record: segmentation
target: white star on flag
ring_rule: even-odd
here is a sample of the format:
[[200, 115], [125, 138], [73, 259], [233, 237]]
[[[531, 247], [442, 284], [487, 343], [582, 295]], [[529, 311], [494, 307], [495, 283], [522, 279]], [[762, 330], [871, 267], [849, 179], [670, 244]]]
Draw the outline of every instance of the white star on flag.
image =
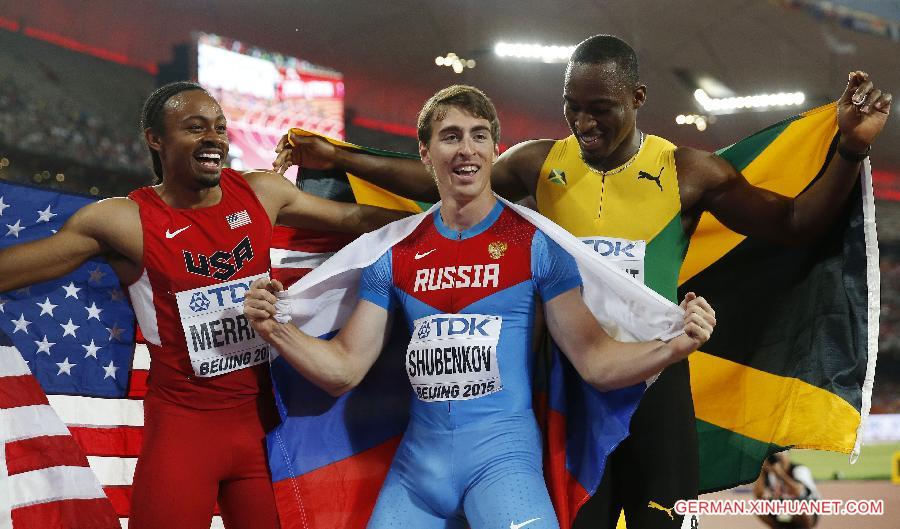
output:
[[39, 216], [36, 222], [49, 222], [51, 218], [57, 216], [57, 214], [50, 211], [51, 206], [49, 204], [44, 211], [38, 211]]
[[77, 299], [79, 295], [77, 295], [81, 288], [74, 286], [74, 282], [70, 282], [68, 286], [62, 286], [66, 293], [65, 297], [67, 298], [72, 297]]
[[115, 366], [111, 359], [107, 366], [102, 366], [105, 372], [104, 379], [110, 377], [115, 379], [116, 371], [120, 368]]
[[11, 320], [15, 327], [13, 331], [13, 335], [14, 334], [21, 330], [28, 334], [27, 327], [32, 323], [24, 318], [24, 314], [23, 312], [18, 320]]
[[47, 296], [43, 303], [36, 303], [37, 307], [38, 306], [42, 308], [40, 315], [48, 314], [53, 318], [53, 310], [59, 305], [52, 304]]
[[95, 345], [94, 341], [92, 338], [89, 345], [81, 345], [86, 351], [85, 358], [90, 357], [97, 358], [97, 352], [102, 348]]
[[92, 302], [92, 305], [89, 307], [84, 307], [88, 314], [88, 319], [94, 318], [100, 321], [100, 313], [104, 310], [97, 307], [96, 304]]
[[59, 324], [64, 330], [63, 337], [70, 335], [76, 338], [76, 330], [81, 327], [74, 324], [70, 317], [67, 324]]
[[109, 341], [121, 341], [121, 336], [125, 329], [123, 328], [119, 328], [117, 323], [114, 323], [114, 326], [111, 328], [107, 328], [110, 335]]
[[51, 353], [50, 349], [56, 342], [49, 342], [45, 334], [41, 341], [34, 341], [38, 346], [36, 353], [46, 352], [49, 356]]
[[15, 224], [11, 225], [7, 224], [8, 232], [7, 230], [6, 236], [12, 235], [18, 238], [21, 231], [25, 229], [25, 227], [21, 225], [21, 219], [18, 219]]
[[57, 375], [60, 375], [64, 373], [71, 376], [71, 368], [78, 364], [73, 364], [69, 363], [69, 360], [67, 356], [62, 363], [55, 363], [59, 368]]
[[5, 313], [4, 306], [4, 305], [9, 301], [5, 299], [1, 297], [0, 297], [0, 313]]
[[124, 295], [123, 291], [120, 289], [110, 289], [108, 293], [109, 293], [110, 296], [110, 300], [114, 302], [123, 300], [125, 296]]
[[4, 203], [3, 196], [0, 196], [0, 216], [3, 216], [3, 211], [7, 208], [11, 206], [9, 205]]
[[102, 278], [107, 274], [97, 267], [89, 272], [90, 276], [88, 281], [91, 282], [99, 283]]

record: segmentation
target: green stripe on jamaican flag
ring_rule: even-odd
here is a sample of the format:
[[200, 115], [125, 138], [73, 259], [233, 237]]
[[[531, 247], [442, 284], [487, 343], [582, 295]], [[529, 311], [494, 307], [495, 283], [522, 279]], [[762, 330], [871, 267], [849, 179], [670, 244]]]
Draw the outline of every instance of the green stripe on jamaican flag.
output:
[[[812, 247], [783, 247], [733, 233], [706, 213], [692, 238], [679, 281], [681, 292], [695, 291], [706, 297], [716, 309], [718, 324], [712, 339], [690, 359], [692, 386], [700, 447], [700, 490], [719, 490], [755, 480], [765, 456], [791, 446], [849, 453], [857, 447], [857, 432], [868, 413], [877, 344], [879, 299], [877, 250], [870, 176], [867, 163], [860, 184], [829, 235]], [[719, 152], [754, 184], [794, 198], [820, 175], [836, 146], [835, 104], [831, 104], [783, 121]]]
[[[413, 201], [396, 195], [341, 170], [335, 169], [323, 171], [304, 169], [304, 173], [314, 173], [323, 177], [329, 177], [341, 180], [346, 177], [350, 184], [357, 203], [378, 206], [398, 210], [419, 213], [429, 208], [431, 204]], [[412, 159], [420, 159], [417, 155], [377, 149], [359, 146], [302, 129], [293, 127], [288, 133], [300, 136], [317, 136], [337, 146], [347, 149], [366, 153], [378, 156]]]

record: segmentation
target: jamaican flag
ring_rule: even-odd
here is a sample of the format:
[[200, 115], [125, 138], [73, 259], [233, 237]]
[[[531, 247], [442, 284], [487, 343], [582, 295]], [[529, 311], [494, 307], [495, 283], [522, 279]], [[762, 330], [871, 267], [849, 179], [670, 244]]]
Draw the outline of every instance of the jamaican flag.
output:
[[[680, 275], [680, 298], [687, 290], [702, 293], [716, 310], [718, 324], [711, 340], [690, 357], [691, 382], [699, 437], [701, 492], [720, 490], [755, 480], [765, 456], [789, 447], [808, 448], [858, 454], [857, 434], [869, 411], [877, 350], [879, 302], [879, 271], [870, 170], [865, 162], [861, 180], [847, 204], [834, 204], [842, 212], [825, 238], [812, 246], [784, 247], [734, 233], [705, 213], [691, 241]], [[780, 122], [718, 152], [754, 184], [792, 198], [800, 194], [822, 174], [837, 145], [836, 108], [833, 103]]]
[[[338, 169], [322, 170], [303, 169], [303, 179], [322, 179], [332, 181], [348, 181], [351, 195], [346, 198], [357, 203], [378, 206], [390, 209], [418, 213], [427, 210], [432, 204], [410, 200], [387, 191], [349, 173]], [[288, 133], [298, 136], [315, 136], [323, 139], [334, 145], [346, 150], [377, 156], [406, 159], [419, 159], [418, 155], [390, 151], [361, 146], [325, 136], [299, 128], [291, 128]], [[339, 200], [343, 197], [329, 196], [324, 197]], [[324, 196], [330, 193], [316, 193]]]

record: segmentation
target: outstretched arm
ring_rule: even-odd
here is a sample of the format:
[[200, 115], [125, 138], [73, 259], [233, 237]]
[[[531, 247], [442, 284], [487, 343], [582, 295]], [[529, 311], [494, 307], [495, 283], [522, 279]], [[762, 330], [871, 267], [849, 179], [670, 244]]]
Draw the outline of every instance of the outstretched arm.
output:
[[684, 358], [708, 340], [715, 325], [715, 313], [703, 298], [689, 293], [681, 305], [685, 310], [685, 333], [667, 342], [656, 341], [627, 343], [616, 341], [605, 332], [583, 302], [579, 288], [575, 288], [556, 296], [545, 304], [547, 323], [551, 335], [583, 379], [601, 391], [607, 391], [635, 384], [647, 379], [659, 372], [667, 366]]
[[305, 377], [333, 396], [339, 396], [358, 385], [378, 357], [389, 335], [389, 312], [383, 308], [366, 300], [360, 301], [342, 329], [331, 340], [323, 340], [309, 336], [290, 323], [282, 324], [274, 320], [276, 295], [284, 287], [276, 280], [261, 279], [254, 282], [245, 297], [244, 310], [254, 330], [277, 349], [290, 365]]
[[406, 217], [409, 213], [374, 206], [341, 202], [326, 199], [301, 191], [280, 175], [270, 171], [254, 171], [243, 174], [271, 216], [273, 223], [294, 227], [335, 231], [346, 233], [360, 234], [372, 231], [396, 220]]
[[304, 168], [324, 170], [338, 168], [394, 193], [415, 200], [430, 202], [436, 202], [439, 198], [434, 180], [420, 160], [377, 156], [358, 152], [336, 146], [319, 137], [292, 134], [289, 143], [288, 135], [284, 135], [276, 146], [277, 157], [273, 163], [273, 168], [282, 175], [292, 164]]
[[[0, 251], [0, 292], [6, 291], [59, 277], [73, 271], [92, 257], [113, 251], [139, 262], [140, 252], [134, 245], [141, 246], [140, 236], [135, 240], [134, 233], [141, 233], [136, 210], [129, 215], [126, 208], [138, 209], [125, 198], [110, 199], [85, 206], [72, 215], [57, 233], [47, 238], [12, 246]], [[113, 248], [107, 243], [120, 232], [122, 236], [117, 248]]]
[[852, 72], [846, 88], [837, 105], [837, 122], [841, 134], [836, 153], [819, 179], [808, 190], [793, 199], [753, 186], [725, 160], [711, 153], [680, 147], [675, 154], [679, 175], [683, 209], [694, 212], [696, 218], [705, 209], [730, 228], [740, 233], [786, 244], [795, 244], [814, 241], [827, 231], [850, 192], [855, 184], [862, 158], [885, 125], [891, 106], [891, 95], [876, 88], [864, 72]]
[[[291, 165], [320, 170], [338, 168], [394, 193], [411, 199], [435, 203], [439, 198], [434, 178], [420, 160], [377, 156], [358, 152], [336, 146], [318, 137], [291, 135], [292, 146], [285, 134], [276, 147], [277, 156], [273, 164], [274, 169], [283, 174]], [[498, 159], [492, 169], [491, 181], [493, 190], [508, 200], [516, 201], [533, 192], [533, 185], [527, 185], [527, 181], [535, 181], [543, 163], [543, 156], [537, 162], [532, 147], [528, 147], [532, 142], [526, 142], [513, 147]], [[548, 146], [542, 154], [550, 150]], [[537, 140], [545, 142], [550, 140]]]

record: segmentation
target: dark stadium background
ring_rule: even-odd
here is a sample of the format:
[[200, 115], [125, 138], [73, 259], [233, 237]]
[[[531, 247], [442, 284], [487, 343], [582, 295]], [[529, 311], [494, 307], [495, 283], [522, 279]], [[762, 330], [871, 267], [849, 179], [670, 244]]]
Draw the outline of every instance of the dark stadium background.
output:
[[[571, 45], [595, 33], [614, 33], [633, 45], [641, 61], [641, 79], [648, 87], [648, 101], [639, 114], [639, 127], [683, 145], [709, 149], [725, 146], [768, 124], [840, 96], [849, 69], [867, 70], [879, 86], [900, 94], [900, 1], [843, 1], [852, 11], [826, 11], [819, 2], [736, 0], [661, 1], [452, 1], [402, 0], [389, 2], [188, 0], [123, 2], [110, 0], [18, 2], [0, 0], [0, 179], [105, 196], [120, 195], [152, 181], [148, 155], [137, 130], [141, 102], [159, 83], [192, 71], [184, 53], [194, 31], [211, 33], [336, 70], [343, 74], [346, 140], [375, 147], [410, 152], [415, 150], [412, 125], [420, 103], [437, 89], [452, 83], [472, 84], [485, 90], [498, 105], [505, 145], [536, 137], [561, 137], [567, 134], [561, 107], [563, 64], [498, 59], [491, 50], [498, 40]], [[900, 121], [896, 104], [891, 119], [872, 151], [882, 270], [882, 324], [872, 413], [900, 413]], [[804, 107], [720, 115], [704, 130], [675, 124], [675, 115], [699, 112], [692, 95], [700, 76], [711, 76], [739, 94], [804, 91]], [[846, 462], [813, 456], [822, 477], [847, 477]], [[449, 51], [477, 64], [459, 74], [434, 62]], [[887, 487], [869, 492], [870, 497], [900, 498], [900, 489]], [[888, 470], [877, 466], [857, 477], [885, 480]], [[863, 520], [860, 527], [896, 519], [897, 499], [893, 514]], [[725, 523], [722, 527], [756, 527], [756, 521], [743, 519]], [[864, 497], [866, 493], [851, 487], [846, 497]], [[819, 527], [843, 527], [836, 518]], [[722, 520], [711, 520], [703, 527], [717, 527]]]

